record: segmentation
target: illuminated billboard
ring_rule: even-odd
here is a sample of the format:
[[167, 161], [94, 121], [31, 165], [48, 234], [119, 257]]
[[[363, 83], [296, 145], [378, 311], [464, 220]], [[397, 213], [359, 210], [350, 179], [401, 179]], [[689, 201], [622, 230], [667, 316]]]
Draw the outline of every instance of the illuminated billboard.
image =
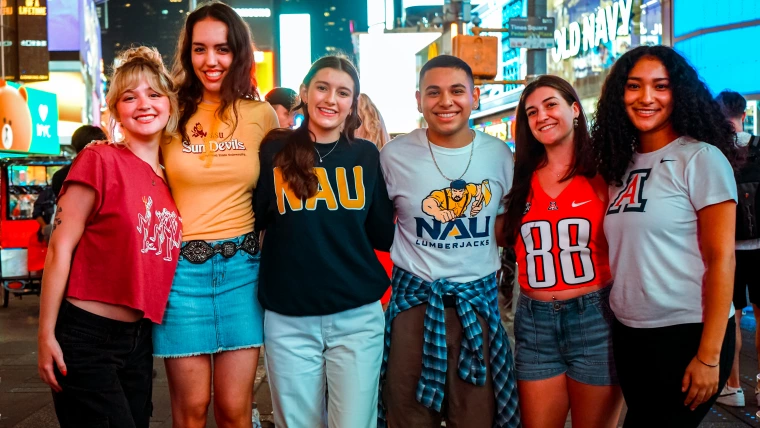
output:
[[389, 134], [407, 133], [419, 126], [420, 113], [416, 110], [415, 93], [417, 89], [417, 53], [439, 38], [442, 34], [434, 32], [424, 32], [422, 33], [402, 33], [360, 34], [358, 44], [359, 56], [358, 62], [361, 90], [371, 98], [381, 113]]
[[43, 81], [49, 79], [49, 59], [47, 25], [47, 0], [17, 0], [17, 14], [18, 24], [17, 29], [18, 51], [18, 64], [19, 70], [18, 81]]
[[80, 28], [79, 13], [79, 5], [80, 1], [64, 0], [47, 0], [48, 8], [47, 25], [48, 33], [49, 49], [51, 52], [64, 51], [78, 51], [80, 42], [79, 39], [79, 31], [71, 30]]
[[279, 19], [280, 45], [280, 56], [279, 60], [280, 68], [280, 85], [297, 91], [311, 66], [311, 19], [310, 14], [280, 14]]
[[58, 123], [58, 109], [57, 98], [55, 94], [0, 80], [0, 113], [3, 123], [0, 133], [0, 150], [17, 152], [41, 154], [60, 154], [60, 149], [57, 129]]
[[760, 51], [755, 47], [760, 39], [760, 1], [726, 0], [719, 2], [700, 0], [692, 0], [686, 6], [677, 1], [673, 7], [673, 24], [674, 48], [688, 59], [697, 69], [701, 78], [715, 95], [726, 88], [744, 94], [760, 94], [760, 81], [757, 70], [760, 63]]
[[262, 97], [272, 89], [274, 88], [274, 56], [272, 52], [268, 51], [257, 51], [254, 53], [255, 65], [255, 76], [259, 93]]

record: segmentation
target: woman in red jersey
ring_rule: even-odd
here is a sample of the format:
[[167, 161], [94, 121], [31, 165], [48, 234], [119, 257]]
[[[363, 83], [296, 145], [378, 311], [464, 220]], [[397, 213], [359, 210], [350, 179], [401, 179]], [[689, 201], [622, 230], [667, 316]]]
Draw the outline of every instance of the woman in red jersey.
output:
[[93, 145], [82, 150], [74, 162], [61, 190], [43, 276], [38, 340], [38, 368], [40, 376], [52, 389], [56, 413], [62, 428], [97, 427], [148, 428], [152, 409], [152, 324], [162, 321], [179, 254], [182, 222], [159, 163], [159, 143], [177, 131], [178, 112], [175, 88], [157, 50], [145, 47], [128, 49], [118, 60], [107, 97], [107, 103], [112, 117], [120, 123], [120, 133], [123, 137], [119, 143]]
[[506, 240], [516, 251], [521, 292], [515, 322], [516, 370], [522, 422], [526, 428], [563, 427], [570, 409], [574, 427], [615, 427], [623, 403], [612, 356], [611, 333], [612, 314], [608, 302], [611, 279], [603, 222], [607, 198], [607, 188], [603, 180], [596, 176], [585, 118], [578, 96], [570, 84], [557, 76], [540, 76], [524, 89], [518, 108], [514, 184], [507, 198]]

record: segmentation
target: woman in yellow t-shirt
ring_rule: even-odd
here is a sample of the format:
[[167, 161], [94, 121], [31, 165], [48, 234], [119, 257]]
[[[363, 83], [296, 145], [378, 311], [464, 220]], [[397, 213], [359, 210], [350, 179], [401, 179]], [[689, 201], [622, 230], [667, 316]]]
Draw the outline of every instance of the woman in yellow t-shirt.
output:
[[181, 426], [205, 426], [213, 382], [215, 417], [219, 425], [240, 426], [251, 423], [252, 391], [260, 349], [263, 342], [263, 311], [257, 299], [259, 268], [258, 240], [254, 232], [254, 215], [252, 207], [252, 193], [259, 176], [259, 144], [268, 131], [278, 126], [276, 115], [269, 104], [259, 101], [252, 76], [253, 50], [249, 28], [233, 9], [223, 3], [213, 2], [201, 6], [188, 16], [180, 38], [174, 69], [179, 91], [181, 136], [161, 148], [171, 190], [182, 217], [184, 237], [178, 265], [162, 325], [154, 325], [154, 355], [165, 359], [171, 395], [173, 422]]

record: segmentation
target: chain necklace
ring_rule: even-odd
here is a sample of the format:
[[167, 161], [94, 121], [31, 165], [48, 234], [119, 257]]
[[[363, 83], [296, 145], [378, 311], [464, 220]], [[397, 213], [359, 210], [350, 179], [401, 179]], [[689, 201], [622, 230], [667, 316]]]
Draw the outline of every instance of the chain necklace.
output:
[[434, 163], [438, 171], [442, 177], [451, 182], [461, 179], [466, 173], [470, 167], [474, 151], [474, 140], [476, 136], [476, 132], [471, 130], [473, 138], [471, 142], [471, 150], [468, 162], [466, 167], [464, 171], [459, 178], [455, 179], [449, 178], [443, 173], [436, 160], [432, 149], [432, 145], [428, 137], [427, 130], [426, 131], [426, 137], [428, 144], [429, 150]]
[[337, 146], [339, 142], [340, 141], [336, 141], [334, 146], [333, 147], [326, 155], [322, 156], [319, 152], [315, 144], [314, 148], [319, 158], [319, 162], [322, 163], [324, 158], [325, 158], [331, 154], [335, 149]]

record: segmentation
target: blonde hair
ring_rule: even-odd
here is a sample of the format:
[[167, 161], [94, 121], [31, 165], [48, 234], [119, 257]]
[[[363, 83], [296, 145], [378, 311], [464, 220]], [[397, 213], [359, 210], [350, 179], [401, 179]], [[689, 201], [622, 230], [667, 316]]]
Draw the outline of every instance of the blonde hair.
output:
[[356, 130], [355, 137], [362, 138], [371, 141], [380, 149], [388, 142], [390, 138], [381, 115], [376, 106], [366, 94], [362, 93], [359, 95], [358, 112], [362, 122], [361, 126]]
[[162, 95], [167, 96], [170, 102], [170, 116], [164, 129], [163, 136], [167, 142], [177, 133], [179, 118], [179, 112], [177, 96], [177, 89], [174, 82], [166, 68], [157, 49], [141, 46], [127, 49], [120, 53], [114, 62], [114, 69], [109, 90], [106, 97], [108, 109], [112, 119], [110, 129], [112, 137], [116, 121], [119, 117], [116, 106], [120, 98], [125, 92], [138, 86], [141, 79], [145, 78], [152, 89]]

